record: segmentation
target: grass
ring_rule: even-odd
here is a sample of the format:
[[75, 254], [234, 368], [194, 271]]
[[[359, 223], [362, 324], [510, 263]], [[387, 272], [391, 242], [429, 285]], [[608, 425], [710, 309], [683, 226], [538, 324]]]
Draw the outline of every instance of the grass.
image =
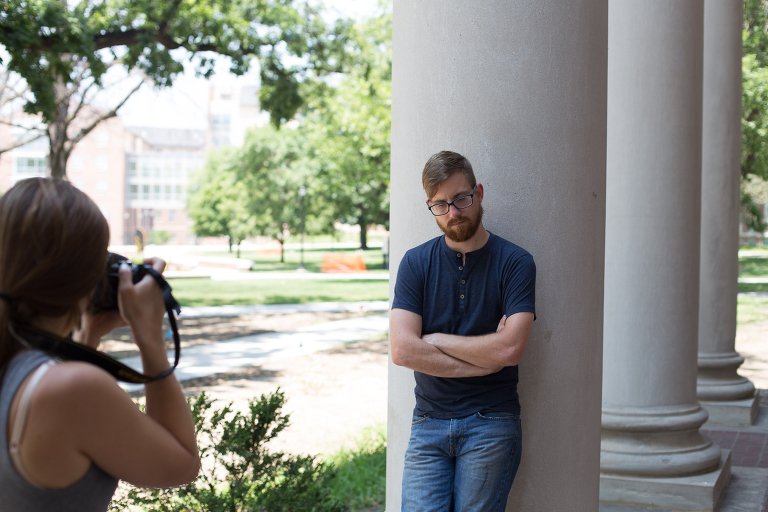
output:
[[737, 329], [752, 323], [768, 321], [768, 297], [739, 296], [737, 304]]
[[[249, 259], [255, 261], [254, 271], [268, 272], [273, 271], [294, 271], [300, 266], [301, 256], [300, 250], [285, 250], [285, 261], [281, 262], [279, 256], [271, 255], [264, 255], [255, 251], [241, 251], [240, 258]], [[304, 267], [311, 272], [320, 272], [323, 255], [332, 251], [325, 249], [305, 249], [304, 254]], [[378, 272], [388, 272], [382, 268], [383, 256], [379, 248], [362, 251], [366, 267], [369, 271]], [[234, 248], [232, 253], [225, 251], [214, 251], [197, 253], [201, 256], [236, 257], [236, 252]], [[333, 253], [343, 253], [356, 254], [356, 250], [337, 250]]]
[[768, 258], [764, 257], [745, 256], [739, 258], [739, 277], [768, 277]]
[[362, 280], [308, 280], [288, 279], [232, 281], [214, 281], [205, 279], [169, 279], [173, 294], [182, 307], [266, 304], [287, 304], [321, 302], [354, 301], [388, 300], [389, 286], [388, 281]]
[[363, 434], [358, 440], [354, 449], [343, 449], [329, 456], [324, 457], [325, 461], [334, 466], [336, 474], [330, 483], [331, 495], [337, 503], [343, 503], [347, 511], [354, 512], [384, 511], [386, 488], [386, 426], [382, 424], [368, 429]]

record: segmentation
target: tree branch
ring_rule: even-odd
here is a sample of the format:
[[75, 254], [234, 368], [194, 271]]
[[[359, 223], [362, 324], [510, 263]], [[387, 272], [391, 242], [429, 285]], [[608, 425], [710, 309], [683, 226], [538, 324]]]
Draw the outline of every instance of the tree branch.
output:
[[100, 123], [105, 120], [116, 116], [117, 112], [136, 91], [145, 83], [145, 79], [142, 79], [136, 87], [115, 107], [111, 110], [95, 118], [89, 125], [84, 128], [75, 136], [71, 138], [69, 141], [72, 147], [78, 143]]
[[4, 148], [0, 148], [0, 154], [14, 149], [36, 140], [46, 135], [46, 133], [42, 132], [29, 139], [19, 140], [21, 141], [16, 142], [9, 146]]

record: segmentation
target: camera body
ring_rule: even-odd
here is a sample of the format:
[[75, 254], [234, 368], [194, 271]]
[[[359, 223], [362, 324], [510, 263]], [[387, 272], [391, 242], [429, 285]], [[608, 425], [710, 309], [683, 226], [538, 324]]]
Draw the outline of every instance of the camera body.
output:
[[122, 262], [127, 262], [130, 266], [132, 274], [132, 280], [134, 284], [139, 282], [148, 272], [149, 265], [140, 265], [134, 264], [124, 256], [110, 252], [107, 259], [106, 272], [104, 276], [97, 285], [89, 306], [89, 310], [94, 313], [110, 311], [119, 311], [117, 295], [119, 281], [118, 274], [119, 269]]

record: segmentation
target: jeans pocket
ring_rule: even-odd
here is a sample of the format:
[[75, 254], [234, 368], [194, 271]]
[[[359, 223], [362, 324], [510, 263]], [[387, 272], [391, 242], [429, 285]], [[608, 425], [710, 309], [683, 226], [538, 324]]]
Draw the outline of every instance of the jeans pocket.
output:
[[476, 413], [476, 416], [481, 419], [489, 421], [506, 421], [513, 422], [517, 421], [517, 415], [513, 413], [501, 412], [493, 412], [489, 411], [484, 413]]
[[412, 418], [412, 426], [421, 424], [427, 421], [428, 417], [426, 415], [418, 416], [414, 415]]

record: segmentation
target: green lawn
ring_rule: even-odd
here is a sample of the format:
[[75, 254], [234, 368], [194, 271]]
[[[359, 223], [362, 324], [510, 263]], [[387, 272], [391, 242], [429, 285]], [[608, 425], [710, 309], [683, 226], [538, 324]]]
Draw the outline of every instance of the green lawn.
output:
[[760, 322], [768, 320], [768, 297], [763, 297], [739, 296], [737, 304], [737, 329], [751, 323]]
[[[285, 250], [285, 261], [281, 263], [279, 256], [269, 255], [263, 255], [254, 251], [241, 251], [240, 257], [255, 261], [254, 271], [293, 271], [300, 267], [301, 253], [297, 250]], [[355, 254], [356, 250], [340, 250], [332, 251], [328, 249], [304, 249], [304, 267], [311, 272], [320, 272], [324, 253], [344, 253]], [[389, 271], [382, 269], [383, 257], [380, 248], [363, 250], [363, 257], [368, 271], [384, 273]], [[201, 256], [236, 257], [236, 251], [234, 248], [232, 254], [226, 251], [220, 252], [206, 252], [196, 253]]]
[[175, 297], [183, 307], [233, 305], [268, 304], [282, 304], [347, 301], [388, 300], [389, 282], [384, 280], [308, 280], [288, 279], [232, 281], [213, 281], [207, 278], [195, 279], [169, 279]]
[[384, 511], [386, 487], [386, 425], [378, 425], [366, 430], [357, 441], [356, 448], [350, 450], [344, 449], [323, 458], [335, 468], [335, 476], [329, 484], [331, 494], [337, 503], [342, 503], [347, 511], [362, 512]]

